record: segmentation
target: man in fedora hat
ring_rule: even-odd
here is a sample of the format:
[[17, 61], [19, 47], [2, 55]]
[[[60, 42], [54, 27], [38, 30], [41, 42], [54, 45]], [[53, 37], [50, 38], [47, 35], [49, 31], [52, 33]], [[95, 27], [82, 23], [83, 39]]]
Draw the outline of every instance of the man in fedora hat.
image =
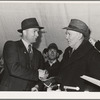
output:
[[[91, 83], [87, 83], [87, 82], [80, 78], [80, 76], [85, 75], [87, 75], [95, 78], [100, 80], [100, 55], [96, 49], [92, 46], [88, 40], [90, 35], [90, 30], [88, 26], [82, 21], [77, 19], [72, 19], [70, 22], [68, 27], [64, 27], [65, 30], [66, 28], [66, 38], [68, 42], [69, 47], [67, 48], [66, 49], [64, 53], [63, 58], [61, 62], [61, 67], [60, 72], [58, 76], [58, 81], [61, 85], [61, 89], [64, 90], [63, 86], [79, 87], [79, 91], [85, 91], [85, 90], [87, 87], [88, 84], [88, 88], [90, 88], [89, 92], [90, 91], [100, 91], [100, 87], [96, 86]], [[75, 91], [75, 88], [73, 88], [73, 91]], [[71, 89], [67, 91], [72, 91]]]
[[4, 66], [5, 70], [4, 71], [4, 75], [1, 82], [0, 86], [0, 90], [9, 91], [30, 91], [32, 87], [34, 87], [33, 91], [38, 89], [40, 85], [37, 85], [39, 80], [39, 76], [43, 75], [45, 74], [45, 70], [42, 70], [44, 65], [44, 60], [42, 54], [38, 50], [34, 48], [32, 44], [34, 43], [39, 35], [40, 28], [41, 29], [43, 29], [43, 27], [40, 27], [36, 19], [37, 18], [29, 18], [24, 20], [23, 20], [21, 24], [21, 29], [17, 30], [22, 34], [21, 40], [15, 41], [7, 41], [4, 46], [3, 54], [4, 60]]
[[49, 76], [47, 77], [57, 76], [60, 68], [59, 69], [60, 66], [59, 65], [60, 63], [58, 59], [59, 55], [63, 54], [62, 53], [62, 51], [58, 49], [57, 45], [54, 43], [52, 43], [48, 46], [47, 51], [48, 60], [45, 64], [45, 69], [48, 70], [49, 74]]

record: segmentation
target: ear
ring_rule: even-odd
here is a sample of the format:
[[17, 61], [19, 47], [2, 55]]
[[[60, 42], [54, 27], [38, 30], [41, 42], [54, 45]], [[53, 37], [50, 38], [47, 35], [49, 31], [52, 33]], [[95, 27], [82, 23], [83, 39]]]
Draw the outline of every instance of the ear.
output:
[[81, 33], [79, 33], [79, 39], [83, 37], [83, 34]]
[[23, 30], [23, 34], [26, 36], [27, 33], [26, 30]]
[[57, 51], [57, 59], [59, 57], [59, 53]]

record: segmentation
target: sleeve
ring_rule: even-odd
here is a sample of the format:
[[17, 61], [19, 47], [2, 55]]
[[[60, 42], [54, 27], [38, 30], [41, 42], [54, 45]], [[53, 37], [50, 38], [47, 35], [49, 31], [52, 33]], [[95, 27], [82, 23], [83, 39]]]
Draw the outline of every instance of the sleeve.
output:
[[95, 44], [96, 49], [100, 51], [100, 41], [98, 40]]
[[45, 67], [45, 61], [42, 54], [41, 53], [40, 51], [40, 56], [39, 65], [39, 69], [43, 69], [44, 71]]
[[68, 59], [69, 57], [69, 52], [70, 48], [69, 47], [65, 49], [62, 59], [60, 63], [60, 66], [62, 70], [63, 68], [63, 67]]
[[32, 70], [26, 67], [27, 65], [26, 66], [22, 66], [19, 60], [19, 55], [18, 54], [17, 47], [16, 43], [12, 41], [9, 41], [5, 43], [3, 51], [3, 54], [5, 65], [6, 68], [4, 69], [7, 69], [10, 75], [16, 77], [27, 80], [36, 80], [34, 81], [38, 80], [38, 71], [34, 70]]
[[92, 77], [100, 80], [100, 53], [96, 50], [94, 50], [94, 51], [90, 53], [90, 55], [88, 59], [88, 68], [90, 76]]
[[62, 68], [66, 65], [64, 65], [66, 61], [68, 54], [67, 56], [68, 52], [67, 54], [68, 49], [65, 49], [62, 59], [59, 65], [60, 68], [58, 74], [55, 78], [56, 82], [60, 84], [61, 84], [62, 78], [62, 74], [64, 69]]

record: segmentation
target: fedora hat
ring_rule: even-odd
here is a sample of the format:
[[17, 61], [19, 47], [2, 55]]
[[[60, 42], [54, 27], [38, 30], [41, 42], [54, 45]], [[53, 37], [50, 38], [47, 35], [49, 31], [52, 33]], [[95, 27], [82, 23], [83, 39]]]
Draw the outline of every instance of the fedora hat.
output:
[[90, 30], [88, 26], [82, 21], [77, 19], [71, 19], [71, 20], [68, 27], [64, 27], [63, 29], [71, 30], [76, 31], [81, 33], [86, 37], [88, 37], [89, 36], [91, 31]]
[[62, 54], [62, 50], [59, 50], [56, 44], [54, 43], [52, 43], [48, 46], [47, 51], [51, 49], [56, 49], [60, 56]]
[[36, 28], [43, 29], [45, 27], [40, 27], [36, 19], [37, 18], [30, 18], [23, 20], [21, 23], [21, 29], [16, 30], [21, 33], [23, 32], [21, 31], [31, 28]]

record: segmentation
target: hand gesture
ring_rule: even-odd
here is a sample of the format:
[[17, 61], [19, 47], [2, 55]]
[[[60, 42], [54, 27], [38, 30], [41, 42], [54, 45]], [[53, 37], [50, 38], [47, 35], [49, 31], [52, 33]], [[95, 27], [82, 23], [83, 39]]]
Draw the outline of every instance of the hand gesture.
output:
[[92, 38], [90, 38], [89, 41], [93, 46], [95, 46], [96, 40]]
[[36, 85], [32, 88], [31, 87], [31, 91], [36, 92], [37, 92], [39, 87], [40, 86]]
[[39, 74], [39, 79], [43, 81], [47, 78], [49, 74], [47, 70], [38, 69], [40, 70], [38, 70]]

